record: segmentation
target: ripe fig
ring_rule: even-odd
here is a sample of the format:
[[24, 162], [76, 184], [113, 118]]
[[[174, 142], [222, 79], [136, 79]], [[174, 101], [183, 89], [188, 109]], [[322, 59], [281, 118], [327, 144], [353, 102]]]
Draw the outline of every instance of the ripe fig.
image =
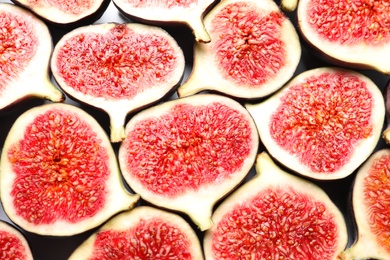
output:
[[169, 23], [173, 23], [186, 24], [193, 32], [196, 41], [201, 42], [210, 42], [210, 37], [203, 23], [203, 16], [213, 5], [216, 0], [196, 0], [174, 1], [168, 0], [164, 1], [146, 0], [142, 1], [134, 0], [112, 0], [117, 9], [127, 17], [146, 23], [157, 25]]
[[388, 22], [390, 18], [390, 7], [387, 1], [348, 1], [344, 0], [330, 1], [308, 0], [300, 0], [297, 7], [298, 28], [299, 28], [303, 37], [308, 44], [313, 47], [314, 51], [325, 59], [338, 65], [347, 66], [355, 68], [373, 69], [385, 74], [390, 74], [390, 65], [388, 61], [390, 58], [390, 23]]
[[93, 23], [101, 17], [111, 1], [107, 0], [93, 0], [71, 1], [58, 1], [36, 0], [11, 0], [16, 4], [21, 6], [29, 10], [45, 21], [57, 27], [70, 28]]
[[28, 243], [26, 239], [19, 230], [7, 223], [3, 221], [0, 221], [0, 259], [33, 260], [33, 256]]
[[360, 259], [390, 259], [389, 228], [388, 224], [390, 220], [389, 212], [390, 190], [390, 149], [382, 149], [377, 151], [362, 165], [357, 174], [353, 185], [352, 202], [354, 215], [357, 226], [358, 236], [354, 244], [349, 248], [344, 251], [341, 255], [341, 259], [345, 260]]
[[383, 97], [378, 87], [367, 77], [360, 73], [339, 68], [322, 67], [306, 71], [295, 77], [280, 91], [265, 101], [253, 104], [247, 104], [247, 108], [255, 120], [262, 141], [270, 154], [277, 160], [298, 173], [311, 178], [323, 180], [341, 179], [353, 173], [368, 157], [373, 151], [380, 138], [384, 120], [385, 111]]
[[84, 259], [88, 260], [123, 259], [166, 259], [199, 260], [203, 259], [203, 255], [199, 240], [195, 232], [187, 222], [178, 215], [148, 206], [141, 206], [127, 212], [122, 213], [116, 216], [108, 222], [90, 237], [74, 251], [68, 260], [75, 260]]
[[204, 18], [205, 26], [211, 37], [211, 42], [207, 44], [196, 43], [194, 50], [194, 63], [190, 76], [178, 89], [178, 96], [182, 97], [190, 95], [206, 90], [221, 92], [227, 95], [240, 98], [252, 99], [266, 96], [278, 89], [293, 76], [299, 62], [301, 54], [300, 42], [296, 31], [292, 23], [272, 0], [257, 1], [253, 0], [225, 0], [218, 3]]
[[64, 95], [51, 83], [48, 70], [50, 57], [53, 46], [50, 33], [46, 25], [30, 12], [12, 4], [6, 3], [0, 3], [0, 102], [0, 110], [25, 98], [33, 96], [46, 99], [57, 102], [64, 100]]
[[126, 127], [126, 138], [122, 143], [119, 149], [119, 162], [124, 178], [131, 188], [147, 201], [158, 206], [186, 213], [198, 226], [203, 231], [213, 225], [210, 219], [213, 206], [215, 202], [225, 195], [241, 182], [253, 165], [258, 149], [258, 136], [254, 122], [245, 108], [239, 103], [229, 98], [213, 94], [198, 94], [190, 97], [173, 100], [142, 111], [130, 119]]
[[111, 121], [111, 142], [120, 142], [124, 137], [124, 122], [127, 114], [158, 101], [168, 95], [178, 84], [183, 77], [185, 63], [184, 54], [175, 40], [164, 30], [160, 28], [146, 25], [132, 23], [126, 24], [106, 23], [80, 27], [64, 35], [55, 47], [51, 64], [51, 68], [55, 79], [63, 90], [72, 97], [83, 102], [106, 111]]
[[346, 223], [340, 211], [323, 190], [311, 182], [285, 172], [275, 165], [267, 153], [263, 152], [258, 157], [256, 163], [257, 174], [225, 199], [215, 211], [212, 217], [215, 224], [212, 228], [206, 231], [204, 239], [204, 251], [206, 259], [262, 259], [331, 260], [336, 259], [340, 252], [346, 248], [348, 238]]
[[94, 118], [79, 108], [68, 104], [54, 103], [35, 107], [24, 112], [14, 123], [7, 137], [2, 151], [0, 169], [0, 194], [4, 209], [10, 219], [25, 230], [38, 234], [53, 236], [69, 236], [83, 232], [99, 225], [118, 212], [132, 208], [139, 199], [139, 195], [134, 195], [127, 192], [122, 182], [115, 154], [106, 134]]
[[389, 79], [385, 88], [384, 99], [385, 97], [385, 113], [387, 124], [382, 134], [382, 137], [386, 144], [390, 144], [390, 81]]

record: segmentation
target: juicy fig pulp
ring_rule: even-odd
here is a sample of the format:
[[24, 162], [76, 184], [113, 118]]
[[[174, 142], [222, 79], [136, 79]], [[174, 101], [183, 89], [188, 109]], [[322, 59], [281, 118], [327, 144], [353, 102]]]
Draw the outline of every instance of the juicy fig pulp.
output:
[[48, 104], [33, 108], [25, 112], [16, 120], [7, 137], [2, 152], [0, 170], [0, 194], [4, 210], [10, 219], [25, 230], [39, 234], [57, 236], [67, 236], [77, 234], [97, 226], [116, 213], [133, 207], [140, 196], [130, 194], [124, 189], [115, 155], [107, 136], [95, 119], [82, 110], [74, 106], [59, 103], [57, 104]]
[[124, 137], [124, 122], [127, 114], [144, 107], [165, 97], [182, 79], [185, 64], [184, 55], [174, 38], [161, 28], [139, 24], [121, 24], [109, 23], [80, 27], [63, 36], [55, 47], [51, 64], [53, 75], [61, 88], [72, 97], [83, 102], [106, 111], [110, 117], [111, 123], [111, 142], [121, 142]]
[[75, 252], [70, 256], [69, 260], [77, 260], [82, 259], [91, 260], [114, 259], [170, 259], [193, 260], [199, 260], [203, 259], [202, 251], [199, 240], [194, 231], [188, 223], [178, 215], [154, 208], [146, 206], [141, 206], [127, 212], [122, 213], [116, 216], [103, 226], [75, 250]]
[[357, 226], [358, 235], [354, 244], [343, 253], [341, 259], [390, 259], [390, 248], [389, 235], [390, 229], [388, 224], [390, 220], [389, 212], [390, 190], [390, 149], [380, 149], [372, 155], [370, 157], [359, 170], [356, 176], [353, 186], [353, 193], [352, 198], [353, 210]]
[[385, 109], [383, 97], [377, 86], [367, 77], [357, 72], [336, 68], [323, 67], [304, 72], [294, 78], [279, 92], [263, 102], [245, 105], [255, 120], [262, 141], [271, 155], [290, 169], [310, 178], [326, 180], [343, 178], [353, 173], [368, 157], [374, 149], [380, 138], [385, 116]]
[[301, 54], [301, 47], [297, 33], [292, 23], [272, 0], [259, 1], [253, 0], [226, 0], [218, 3], [205, 17], [204, 22], [212, 40], [209, 44], [196, 43], [194, 51], [194, 64], [191, 75], [177, 90], [180, 97], [191, 95], [206, 90], [212, 90], [236, 97], [242, 98], [253, 99], [266, 96], [278, 89], [293, 76], [299, 62]]
[[201, 230], [207, 230], [212, 224], [210, 220], [212, 208], [215, 202], [225, 195], [241, 182], [253, 165], [258, 147], [258, 137], [255, 125], [248, 112], [238, 102], [226, 97], [210, 94], [199, 94], [189, 97], [170, 101], [145, 110], [139, 113], [130, 120], [126, 127], [126, 138], [122, 143], [119, 149], [119, 163], [125, 179], [131, 188], [144, 199], [159, 206], [187, 213]]
[[53, 101], [63, 101], [64, 97], [62, 93], [50, 82], [48, 70], [48, 65], [52, 49], [53, 48], [50, 33], [46, 25], [31, 13], [23, 9], [12, 4], [4, 3], [0, 3], [0, 101], [0, 110], [26, 97], [33, 96], [43, 98]]
[[310, 44], [326, 58], [336, 63], [358, 68], [366, 68], [373, 69], [386, 74], [390, 74], [390, 64], [387, 62], [390, 57], [390, 24], [387, 22], [390, 17], [390, 7], [387, 1], [353, 1], [339, 0], [335, 1], [305, 0], [300, 0], [298, 6], [297, 13], [299, 28], [305, 40]]
[[212, 219], [215, 224], [211, 229], [207, 230], [204, 239], [204, 251], [206, 259], [260, 259], [331, 260], [335, 259], [346, 246], [348, 238], [346, 224], [342, 214], [322, 189], [310, 182], [283, 171], [277, 167], [268, 155], [264, 152], [258, 155], [256, 163], [257, 175], [237, 189], [220, 204], [213, 214]]
[[31, 251], [28, 242], [19, 230], [7, 223], [3, 221], [0, 221], [0, 259], [4, 259], [4, 260], [8, 259], [27, 260], [33, 260], [32, 252]]

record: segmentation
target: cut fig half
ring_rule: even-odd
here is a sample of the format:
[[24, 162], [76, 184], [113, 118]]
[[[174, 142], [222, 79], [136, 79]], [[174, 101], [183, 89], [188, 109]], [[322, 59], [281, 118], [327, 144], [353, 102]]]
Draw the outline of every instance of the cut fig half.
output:
[[11, 220], [25, 230], [37, 234], [52, 236], [68, 236], [78, 234], [93, 228], [99, 225], [118, 212], [131, 209], [139, 199], [139, 195], [129, 193], [123, 185], [115, 154], [107, 135], [95, 119], [81, 109], [71, 105], [60, 103], [54, 103], [35, 107], [24, 112], [15, 122], [9, 132], [2, 151], [0, 169], [0, 191], [1, 199], [5, 212]]
[[390, 220], [389, 208], [390, 196], [390, 149], [382, 149], [375, 152], [362, 166], [357, 173], [353, 186], [352, 201], [353, 209], [358, 235], [354, 244], [353, 244], [341, 254], [341, 259], [345, 260], [360, 259], [390, 259], [390, 250], [389, 235], [390, 229], [388, 224]]
[[47, 99], [56, 102], [64, 101], [64, 96], [62, 92], [51, 83], [49, 76], [49, 61], [53, 46], [50, 33], [46, 25], [34, 15], [30, 12], [12, 4], [4, 3], [0, 3], [0, 102], [0, 109], [7, 107], [28, 97], [35, 97]]
[[301, 57], [301, 48], [298, 35], [292, 23], [283, 13], [273, 0], [258, 1], [254, 0], [225, 0], [218, 3], [204, 18], [205, 26], [211, 37], [211, 42], [207, 44], [195, 43], [194, 52], [194, 63], [192, 71], [189, 77], [178, 89], [178, 96], [182, 97], [205, 91], [219, 92], [229, 96], [247, 99], [255, 99], [267, 96], [281, 87], [293, 76]]
[[271, 159], [267, 153], [263, 152], [258, 157], [256, 163], [257, 175], [241, 186], [224, 200], [215, 211], [212, 218], [215, 225], [205, 233], [204, 242], [204, 248], [205, 258], [209, 260], [218, 259], [261, 259], [334, 260], [346, 248], [348, 240], [347, 227], [342, 213], [328, 196], [321, 188], [310, 182], [281, 170]]
[[302, 175], [319, 180], [331, 180], [343, 178], [353, 173], [371, 154], [379, 141], [384, 122], [385, 110], [384, 101], [381, 92], [374, 82], [362, 74], [354, 71], [339, 68], [323, 67], [306, 71], [295, 77], [280, 91], [268, 99], [259, 103], [247, 104], [246, 107], [254, 118], [258, 129], [261, 141], [273, 157], [290, 169]]
[[119, 214], [109, 221], [77, 248], [70, 257], [69, 260], [77, 260], [81, 259], [92, 260], [125, 259], [170, 259], [193, 260], [203, 260], [203, 255], [199, 240], [195, 232], [187, 222], [178, 215], [148, 206], [140, 206], [130, 211]]
[[147, 201], [157, 206], [186, 213], [197, 225], [200, 230], [207, 230], [212, 224], [210, 218], [214, 204], [239, 184], [248, 173], [254, 163], [258, 148], [258, 136], [254, 122], [245, 108], [239, 103], [229, 98], [212, 94], [200, 94], [189, 97], [169, 101], [144, 110], [131, 118], [126, 127], [126, 138], [122, 143], [119, 149], [119, 162], [124, 178], [131, 188]]
[[11, 0], [16, 4], [28, 9], [46, 22], [58, 27], [67, 28], [71, 28], [82, 25], [91, 24], [100, 18], [109, 5], [110, 0], [92, 0], [70, 1], [58, 1], [36, 0]]
[[385, 74], [390, 74], [390, 64], [388, 61], [390, 58], [390, 23], [388, 22], [390, 18], [390, 7], [388, 1], [349, 1], [343, 0], [331, 1], [309, 0], [300, 0], [297, 9], [298, 27], [304, 39], [313, 49], [313, 51], [326, 60], [340, 66], [347, 66], [351, 68], [368, 69], [373, 69]]
[[121, 142], [124, 137], [124, 125], [127, 114], [149, 105], [162, 99], [171, 93], [180, 82], [184, 73], [185, 61], [183, 52], [173, 37], [164, 30], [157, 27], [132, 23], [126, 24], [106, 23], [80, 27], [64, 35], [55, 47], [51, 63], [51, 68], [55, 79], [60, 87], [70, 96], [82, 102], [101, 109], [109, 115], [111, 122], [111, 142]]
[[203, 23], [203, 17], [212, 6], [216, 0], [194, 0], [176, 1], [168, 0], [164, 1], [146, 0], [142, 1], [134, 0], [113, 0], [114, 5], [116, 6], [121, 13], [130, 18], [141, 22], [155, 25], [168, 24], [172, 23], [177, 24], [186, 24], [192, 31], [197, 42], [210, 42], [210, 37]]
[[4, 221], [0, 221], [0, 259], [30, 260], [34, 259], [28, 242], [22, 233], [14, 227]]

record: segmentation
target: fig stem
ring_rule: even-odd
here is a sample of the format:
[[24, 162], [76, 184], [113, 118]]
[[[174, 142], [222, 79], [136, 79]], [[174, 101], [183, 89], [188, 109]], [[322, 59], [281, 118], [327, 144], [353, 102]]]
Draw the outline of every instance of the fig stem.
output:
[[125, 133], [124, 124], [127, 113], [127, 112], [120, 111], [123, 109], [113, 110], [115, 111], [111, 112], [107, 109], [110, 119], [110, 141], [113, 143], [120, 142], [124, 140], [125, 138]]
[[53, 102], [61, 102], [65, 100], [65, 96], [46, 76], [44, 81], [40, 86], [36, 86], [36, 90], [32, 94], [36, 96], [44, 98]]
[[295, 11], [296, 7], [297, 9], [298, 0], [282, 0], [281, 3], [281, 7], [284, 11], [291, 12]]
[[214, 224], [211, 218], [212, 212], [212, 207], [207, 205], [204, 205], [208, 203], [202, 203], [202, 205], [198, 205], [198, 207], [195, 206], [195, 204], [189, 204], [190, 209], [185, 210], [185, 211], [198, 227], [201, 231], [204, 231], [210, 229]]
[[[200, 84], [199, 80], [197, 79], [203, 79], [204, 77], [205, 76], [200, 77], [192, 75], [177, 89], [177, 94], [179, 98], [190, 96], [194, 94], [198, 93], [205, 89], [202, 88], [203, 85], [206, 85], [204, 84]], [[203, 71], [201, 69], [193, 68], [193, 69], [192, 73], [195, 74], [195, 73], [199, 74], [199, 71]]]
[[211, 41], [210, 35], [208, 33], [204, 25], [202, 17], [198, 17], [192, 16], [190, 15], [186, 22], [193, 31], [194, 36], [196, 41], [199, 42], [207, 43]]

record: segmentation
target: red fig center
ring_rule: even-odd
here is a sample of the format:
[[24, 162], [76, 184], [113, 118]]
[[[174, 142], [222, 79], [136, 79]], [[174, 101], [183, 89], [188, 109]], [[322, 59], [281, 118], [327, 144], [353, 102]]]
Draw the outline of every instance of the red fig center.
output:
[[126, 231], [119, 231], [109, 230], [99, 232], [94, 243], [94, 253], [90, 260], [111, 259], [179, 259], [188, 260], [193, 259], [190, 250], [190, 241], [184, 233], [179, 228], [172, 224], [163, 221], [157, 218], [153, 218], [151, 219], [142, 219], [137, 225]]
[[19, 260], [27, 259], [26, 255], [26, 251], [24, 245], [20, 242], [19, 238], [12, 234], [12, 233], [5, 231], [0, 231], [0, 255], [1, 259], [21, 259]]
[[282, 24], [285, 19], [281, 12], [271, 12], [267, 14], [262, 14], [257, 11], [256, 5], [244, 2], [236, 2], [228, 5], [213, 18], [211, 31], [213, 38], [212, 42], [214, 51], [219, 62], [219, 68], [223, 73], [224, 77], [240, 84], [250, 87], [254, 87], [264, 83], [271, 79], [275, 78], [276, 75], [285, 64], [286, 53], [281, 33]]
[[49, 224], [59, 220], [64, 220], [74, 223], [94, 215], [104, 206], [106, 193], [105, 183], [109, 174], [107, 151], [101, 145], [101, 140], [89, 125], [76, 115], [57, 109], [40, 115], [31, 123], [27, 126], [24, 138], [10, 148], [8, 155], [9, 160], [12, 164], [12, 168], [16, 176], [12, 188], [13, 203], [17, 213], [27, 221], [34, 224]]
[[7, 84], [18, 76], [27, 66], [29, 62], [36, 53], [36, 47], [38, 43], [38, 39], [31, 23], [21, 16], [5, 12], [1, 12], [0, 15], [0, 72], [1, 75], [0, 80], [0, 91], [2, 91]]
[[127, 135], [126, 149], [129, 155], [126, 159], [129, 171], [148, 189], [153, 192], [165, 196], [176, 196], [183, 193], [187, 190], [196, 190], [202, 185], [209, 183], [216, 183], [231, 176], [243, 166], [245, 158], [250, 154], [253, 141], [251, 125], [247, 118], [242, 115], [242, 113], [223, 104], [215, 102], [209, 105], [195, 106], [186, 104], [176, 105], [158, 119], [151, 117], [137, 123]]
[[390, 254], [390, 247], [389, 236], [390, 228], [388, 224], [390, 220], [390, 156], [382, 156], [374, 162], [367, 176], [364, 181], [364, 205], [368, 208], [367, 212], [368, 214], [367, 219], [372, 232], [374, 233], [378, 243], [380, 245]]
[[367, 0], [350, 1], [340, 0], [312, 0], [307, 12], [311, 26], [315, 28], [319, 35], [325, 39], [332, 42], [339, 42], [343, 44], [358, 44], [362, 43], [370, 45], [380, 45], [390, 40], [390, 8], [389, 1]]
[[312, 76], [303, 82], [291, 87], [281, 99], [281, 104], [271, 118], [270, 129], [271, 135], [278, 144], [291, 154], [295, 154], [300, 161], [314, 172], [333, 173], [348, 162], [354, 150], [353, 147], [361, 141], [372, 135], [373, 128], [372, 123], [372, 114], [373, 98], [364, 81], [355, 76], [346, 75], [342, 73], [333, 74], [325, 73], [317, 76]]
[[79, 34], [68, 39], [66, 41], [58, 52], [57, 64], [58, 70], [67, 85], [84, 94], [96, 97], [103, 97], [109, 99], [126, 99], [131, 98], [149, 88], [154, 87], [160, 83], [164, 83], [174, 72], [177, 65], [176, 53], [169, 42], [162, 36], [154, 35], [150, 33], [137, 33], [125, 25], [116, 25], [107, 34], [91, 33], [87, 33]]

